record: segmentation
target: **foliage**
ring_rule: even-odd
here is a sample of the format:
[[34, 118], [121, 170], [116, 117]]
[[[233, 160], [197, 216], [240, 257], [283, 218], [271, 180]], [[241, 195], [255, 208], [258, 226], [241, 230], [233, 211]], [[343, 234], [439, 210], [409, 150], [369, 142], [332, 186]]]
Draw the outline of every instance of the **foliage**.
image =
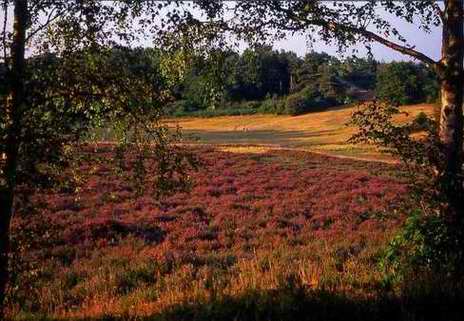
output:
[[[168, 131], [159, 121], [163, 114], [162, 106], [170, 99], [166, 80], [160, 76], [157, 54], [149, 49], [131, 49], [120, 47], [107, 49], [102, 48], [97, 51], [84, 51], [62, 58], [51, 55], [30, 58], [27, 65], [28, 75], [26, 100], [29, 107], [22, 115], [24, 123], [28, 125], [23, 128], [21, 139], [22, 142], [18, 170], [18, 184], [37, 184], [41, 187], [61, 178], [61, 167], [69, 165], [72, 145], [87, 139], [93, 139], [92, 134], [98, 128], [112, 126], [122, 149], [130, 147], [135, 143], [143, 156], [153, 151], [159, 158], [160, 170], [171, 171], [170, 176], [176, 171], [182, 171], [181, 162], [185, 155], [171, 153], [172, 166], [161, 165], [169, 160], [163, 154], [171, 143], [179, 138]], [[147, 148], [154, 143], [155, 149]], [[160, 187], [168, 182], [160, 182]]]
[[[198, 55], [212, 42], [222, 37], [213, 29], [195, 22], [188, 9], [191, 5], [169, 1], [155, 4], [142, 1], [123, 1], [112, 3], [97, 1], [59, 1], [47, 2], [32, 0], [15, 2], [6, 0], [2, 9], [5, 14], [3, 30], [3, 40], [0, 44], [3, 54], [0, 73], [3, 81], [0, 90], [2, 105], [0, 117], [0, 149], [2, 169], [0, 183], [4, 183], [3, 159], [6, 151], [6, 137], [15, 136], [18, 142], [19, 163], [12, 176], [18, 177], [18, 184], [35, 185], [51, 184], [53, 174], [58, 178], [63, 167], [69, 164], [70, 150], [79, 143], [94, 138], [96, 132], [111, 131], [121, 145], [117, 157], [128, 147], [140, 151], [138, 174], [146, 173], [143, 160], [148, 152], [158, 158], [159, 170], [166, 170], [160, 178], [166, 185], [168, 176], [181, 185], [183, 168], [191, 158], [171, 148], [180, 138], [179, 132], [170, 130], [160, 121], [164, 114], [164, 106], [174, 100], [175, 88], [187, 75], [186, 68], [193, 54]], [[17, 46], [25, 46], [30, 55], [25, 61], [26, 71], [19, 81], [24, 83], [25, 93], [19, 96], [26, 98], [15, 112], [14, 124], [10, 124], [10, 117], [7, 96], [13, 88], [11, 78], [15, 74], [12, 56]], [[23, 7], [25, 21], [23, 30], [27, 37], [22, 44], [17, 43], [12, 32], [13, 24], [9, 12]], [[149, 49], [133, 48], [133, 41], [149, 37], [158, 40], [161, 48]], [[216, 60], [212, 51], [202, 57], [212, 57], [207, 67], [212, 70], [211, 62]], [[194, 88], [191, 96], [197, 96]], [[214, 10], [211, 6], [206, 5], [208, 10]], [[18, 22], [13, 27], [21, 27]]]
[[377, 96], [381, 99], [390, 101], [394, 104], [400, 104], [402, 105], [416, 103], [423, 101], [432, 102], [437, 99], [438, 87], [437, 81], [430, 73], [426, 67], [422, 65], [418, 65], [408, 62], [393, 62], [389, 64], [380, 65], [377, 73], [376, 92]]
[[341, 71], [342, 78], [360, 88], [367, 90], [371, 90], [375, 89], [375, 83], [377, 71], [378, 64], [376, 60], [370, 57], [366, 59], [359, 58], [355, 56], [353, 57], [349, 57], [342, 62], [340, 67]]
[[205, 77], [201, 76], [188, 76], [185, 80], [186, 84], [183, 93], [183, 97], [184, 106], [183, 111], [192, 111], [203, 110], [208, 108], [210, 104], [210, 93], [208, 89], [207, 82], [208, 81]]
[[291, 115], [298, 115], [306, 113], [312, 111], [319, 111], [324, 108], [336, 105], [338, 103], [335, 99], [321, 95], [321, 93], [313, 88], [306, 87], [301, 91], [288, 96], [286, 100], [285, 113]]
[[430, 165], [434, 165], [437, 160], [439, 151], [436, 144], [437, 134], [436, 128], [434, 122], [428, 122], [426, 130], [426, 138], [419, 140], [414, 139], [411, 135], [413, 126], [410, 124], [398, 124], [394, 122], [394, 116], [401, 114], [399, 108], [390, 104], [377, 101], [360, 106], [358, 110], [353, 113], [350, 123], [357, 126], [358, 132], [349, 140], [354, 143], [369, 143], [388, 148], [388, 152], [397, 156], [411, 168], [411, 172], [415, 172], [417, 168], [428, 172], [425, 176], [434, 172]]
[[[193, 156], [174, 145], [180, 141], [179, 132], [170, 130], [161, 120], [164, 106], [170, 99], [172, 82], [163, 59], [156, 50], [128, 49], [135, 38], [134, 31], [151, 26], [161, 10], [172, 2], [155, 4], [137, 1], [104, 2], [100, 1], [19, 1], [3, 1], [3, 27], [1, 47], [3, 53], [1, 70], [2, 82], [0, 118], [0, 191], [1, 204], [0, 235], [0, 316], [3, 320], [3, 306], [8, 278], [10, 220], [20, 207], [18, 200], [21, 192], [30, 193], [36, 188], [52, 187], [65, 180], [64, 171], [71, 163], [73, 156], [80, 158], [78, 145], [89, 140], [98, 128], [111, 127], [119, 143], [113, 156], [106, 160], [116, 159], [121, 176], [128, 176], [132, 183], [132, 192], [141, 196], [145, 187], [152, 184], [154, 197], [160, 198], [170, 192], [187, 189], [190, 185], [188, 171], [194, 164]], [[178, 22], [180, 13], [174, 6], [173, 11], [161, 20], [161, 25]], [[135, 158], [125, 151], [137, 152]], [[10, 21], [10, 8], [15, 18]], [[149, 165], [154, 174], [146, 171]], [[156, 27], [149, 30], [155, 33]]]
[[[442, 161], [443, 155], [438, 141], [436, 123], [428, 118], [425, 114], [419, 114], [417, 118], [409, 124], [403, 125], [395, 124], [392, 117], [398, 114], [399, 110], [391, 105], [375, 102], [353, 114], [352, 122], [359, 126], [359, 132], [351, 138], [351, 141], [372, 143], [382, 147], [386, 147], [388, 152], [395, 154], [402, 160], [410, 181], [412, 194], [421, 208], [412, 213], [397, 237], [393, 239], [386, 253], [383, 265], [399, 275], [412, 271], [431, 271], [455, 277], [462, 275], [462, 269], [464, 257], [462, 250], [464, 239], [462, 232], [462, 224], [459, 220], [450, 224], [443, 214], [447, 205], [444, 191], [445, 187], [440, 179], [440, 173], [443, 169]], [[412, 133], [420, 129], [425, 134], [419, 139], [412, 137]]]
[[294, 94], [287, 97], [285, 105], [285, 112], [288, 114], [293, 115], [293, 116], [302, 114], [308, 111], [311, 106], [310, 105], [310, 98], [303, 94], [297, 93], [298, 94]]
[[281, 114], [285, 113], [285, 104], [286, 100], [285, 98], [281, 98], [273, 94], [270, 98], [268, 94], [265, 100], [262, 101], [258, 110], [261, 113], [266, 113]]
[[[374, 96], [375, 89], [379, 97], [387, 96], [397, 100], [398, 91], [393, 90], [390, 71], [396, 64], [408, 66], [410, 74], [409, 78], [415, 80], [415, 87], [407, 90], [414, 94], [414, 98], [400, 100], [404, 103], [412, 103], [436, 100], [438, 93], [434, 73], [422, 65], [411, 63], [398, 63], [378, 64], [375, 60], [351, 57], [341, 60], [326, 53], [311, 52], [300, 58], [293, 52], [278, 51], [269, 46], [259, 46], [246, 49], [242, 54], [229, 49], [216, 49], [213, 56], [193, 56], [189, 58], [190, 63], [184, 67], [184, 77], [175, 82], [173, 93], [175, 101], [169, 104], [168, 111], [169, 115], [214, 115], [216, 109], [218, 115], [231, 114], [244, 114], [248, 109], [250, 113], [294, 113], [285, 111], [284, 102], [287, 96], [300, 93], [310, 101], [310, 109], [344, 104], [359, 100], [367, 100]], [[404, 83], [404, 77], [394, 74], [399, 83]], [[259, 106], [247, 106], [248, 102], [253, 105], [256, 101], [260, 101]], [[233, 109], [241, 109], [234, 112]], [[376, 77], [378, 82], [376, 87]]]
[[[322, 1], [309, 1], [299, 0], [290, 2], [282, 0], [255, 3], [244, 0], [237, 2], [233, 11], [235, 19], [231, 19], [230, 26], [241, 39], [256, 43], [261, 43], [267, 40], [278, 40], [289, 34], [299, 32], [306, 35], [310, 43], [321, 39], [328, 43], [335, 43], [342, 50], [361, 42], [369, 49], [371, 41], [378, 41], [389, 47], [393, 47], [390, 42], [384, 40], [381, 36], [375, 37], [374, 35], [385, 35], [387, 39], [397, 40], [400, 45], [406, 42], [400, 31], [388, 15], [384, 15], [380, 9], [397, 16], [410, 23], [416, 22], [423, 30], [428, 31], [435, 25], [440, 24], [440, 10], [434, 1], [409, 2], [381, 1], [371, 1], [360, 3], [355, 2], [347, 3], [340, 1], [333, 3]], [[401, 51], [402, 46], [396, 46], [396, 50]]]
[[412, 122], [411, 127], [412, 130], [415, 131], [424, 131], [431, 127], [432, 125], [433, 127], [432, 121], [425, 112], [420, 112], [414, 119]]
[[419, 210], [415, 210], [409, 216], [399, 233], [391, 241], [385, 251], [381, 262], [381, 266], [390, 277], [402, 278], [409, 275], [417, 275], [426, 272], [426, 273], [433, 272], [439, 275], [451, 275], [458, 278], [462, 271], [462, 262], [464, 262], [463, 239], [463, 231], [446, 223], [443, 217], [436, 215], [425, 215]]
[[232, 76], [226, 84], [227, 95], [233, 101], [245, 99], [250, 100], [262, 99], [267, 95], [284, 95], [288, 93], [290, 80], [290, 69], [288, 56], [290, 53], [277, 51], [268, 46], [259, 46], [253, 49], [248, 48], [240, 56], [236, 55], [231, 58], [231, 68], [230, 72]]

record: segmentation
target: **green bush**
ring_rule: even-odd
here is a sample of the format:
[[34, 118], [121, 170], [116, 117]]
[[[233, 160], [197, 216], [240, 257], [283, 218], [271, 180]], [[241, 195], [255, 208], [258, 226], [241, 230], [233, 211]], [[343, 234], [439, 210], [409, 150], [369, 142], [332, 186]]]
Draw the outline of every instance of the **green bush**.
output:
[[266, 97], [266, 99], [262, 102], [260, 107], [259, 110], [260, 113], [266, 113], [281, 114], [285, 112], [285, 101], [275, 95], [271, 96], [273, 97]]
[[214, 110], [202, 108], [189, 100], [180, 100], [173, 103], [167, 107], [167, 114], [176, 117], [209, 117], [222, 116], [247, 115], [259, 113], [266, 114], [278, 114], [299, 115], [307, 112], [321, 110], [327, 107], [333, 106], [338, 103], [326, 97], [321, 96], [317, 90], [316, 90], [307, 87], [297, 93], [284, 97], [280, 97], [276, 95], [268, 95], [265, 100], [260, 101], [224, 102]]
[[252, 115], [257, 113], [257, 109], [252, 109], [238, 108], [234, 109], [230, 108], [225, 109], [207, 110], [201, 110], [190, 112], [176, 112], [169, 115], [176, 118], [179, 117], [195, 117], [206, 118], [224, 116], [235, 116], [248, 115]]
[[420, 210], [415, 210], [407, 220], [397, 236], [390, 242], [383, 255], [380, 265], [389, 276], [395, 278], [401, 278], [408, 273], [427, 272], [432, 272], [444, 275], [462, 275], [464, 267], [464, 246], [463, 237], [464, 231], [458, 226], [450, 225], [443, 217], [436, 215], [423, 215]]
[[238, 109], [251, 110], [257, 110], [260, 108], [261, 104], [259, 101], [246, 101], [240, 104]]
[[297, 94], [290, 95], [287, 97], [285, 105], [285, 113], [294, 116], [303, 114], [308, 111], [310, 107], [308, 98], [304, 96], [304, 95], [300, 93], [295, 93]]
[[393, 103], [402, 105], [423, 102], [432, 102], [437, 100], [438, 96], [438, 86], [436, 76], [424, 66], [408, 62], [391, 62], [393, 63], [381, 65], [378, 70], [376, 84], [376, 93], [379, 98]]
[[323, 96], [316, 88], [312, 87], [305, 87], [300, 91], [287, 97], [285, 105], [285, 113], [291, 115], [300, 115], [308, 112], [315, 111], [319, 111], [329, 107], [337, 105], [339, 101], [337, 101], [332, 98]]
[[414, 132], [415, 131], [420, 131], [424, 130], [429, 129], [433, 122], [424, 112], [420, 112], [415, 118], [412, 123], [411, 126]]
[[166, 109], [167, 114], [186, 113], [191, 112], [197, 110], [197, 106], [192, 104], [190, 101], [184, 100], [178, 100], [168, 105]]

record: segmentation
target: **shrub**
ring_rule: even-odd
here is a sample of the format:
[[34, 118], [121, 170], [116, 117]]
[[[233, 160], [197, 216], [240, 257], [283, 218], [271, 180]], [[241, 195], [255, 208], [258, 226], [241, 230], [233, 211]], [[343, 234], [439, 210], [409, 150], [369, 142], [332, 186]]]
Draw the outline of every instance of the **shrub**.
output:
[[336, 105], [339, 103], [336, 99], [330, 97], [326, 97], [321, 94], [318, 90], [313, 87], [304, 87], [301, 91], [287, 97], [285, 108], [285, 113], [291, 115], [299, 115], [308, 112], [322, 110], [328, 107]]
[[463, 236], [464, 232], [458, 228], [454, 228], [447, 223], [444, 218], [438, 215], [425, 215], [419, 210], [415, 210], [406, 221], [404, 226], [399, 233], [390, 243], [385, 251], [382, 259], [380, 262], [382, 268], [392, 276], [401, 278], [409, 272], [430, 271], [444, 275], [458, 275], [462, 273], [464, 258]]
[[[360, 131], [351, 138], [350, 142], [358, 142], [371, 143], [384, 148], [402, 160], [405, 169], [404, 173], [409, 180], [411, 193], [421, 210], [413, 212], [398, 236], [393, 239], [385, 254], [385, 258], [382, 262], [390, 275], [402, 277], [406, 274], [419, 272], [446, 277], [452, 276], [451, 280], [462, 278], [464, 267], [464, 224], [463, 220], [450, 215], [448, 189], [450, 184], [444, 179], [446, 168], [443, 163], [444, 155], [437, 134], [437, 124], [424, 114], [419, 114], [412, 124], [400, 125], [393, 122], [393, 116], [398, 115], [401, 111], [396, 107], [373, 101], [370, 105], [355, 112], [352, 123], [360, 127]], [[425, 134], [419, 140], [410, 135], [414, 127], [421, 127]]]
[[167, 114], [172, 114], [186, 112], [189, 110], [187, 101], [183, 100], [178, 100], [166, 106], [165, 110]]
[[260, 108], [261, 104], [259, 101], [245, 101], [239, 105], [239, 109], [247, 109], [258, 110]]
[[377, 76], [376, 86], [376, 90], [378, 97], [384, 100], [389, 101], [395, 104], [409, 104], [421, 102], [433, 102], [437, 100], [438, 96], [438, 87], [435, 74], [424, 66], [408, 62], [395, 62], [380, 66]]
[[271, 97], [268, 96], [264, 101], [263, 100], [259, 109], [259, 112], [264, 113], [270, 113], [281, 114], [285, 112], [285, 100], [281, 99], [275, 95]]
[[256, 114], [257, 110], [248, 108], [249, 109], [241, 108], [224, 108], [226, 109], [206, 110], [199, 110], [191, 112], [176, 112], [170, 115], [173, 117], [194, 117], [207, 118], [223, 116], [232, 116], [251, 115]]
[[429, 129], [431, 126], [432, 121], [424, 112], [420, 112], [415, 118], [412, 122], [411, 127], [413, 131], [421, 131]]
[[309, 102], [308, 98], [304, 95], [300, 93], [295, 93], [297, 94], [290, 95], [287, 97], [285, 105], [285, 113], [291, 115], [295, 116], [296, 115], [300, 115], [308, 111], [310, 106], [309, 107]]

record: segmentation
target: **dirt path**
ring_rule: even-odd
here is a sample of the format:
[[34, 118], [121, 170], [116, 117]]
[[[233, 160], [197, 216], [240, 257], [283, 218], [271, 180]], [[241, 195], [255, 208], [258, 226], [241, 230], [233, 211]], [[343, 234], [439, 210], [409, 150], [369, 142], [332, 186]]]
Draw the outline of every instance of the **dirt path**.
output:
[[389, 164], [399, 164], [399, 161], [394, 159], [377, 159], [373, 158], [352, 156], [344, 155], [340, 155], [318, 151], [302, 148], [298, 148], [278, 146], [273, 145], [259, 144], [246, 145], [228, 144], [187, 144], [186, 142], [185, 146], [198, 146], [211, 147], [219, 149], [225, 151], [243, 153], [263, 153], [269, 151], [294, 151], [310, 153], [329, 157], [369, 162], [375, 162]]

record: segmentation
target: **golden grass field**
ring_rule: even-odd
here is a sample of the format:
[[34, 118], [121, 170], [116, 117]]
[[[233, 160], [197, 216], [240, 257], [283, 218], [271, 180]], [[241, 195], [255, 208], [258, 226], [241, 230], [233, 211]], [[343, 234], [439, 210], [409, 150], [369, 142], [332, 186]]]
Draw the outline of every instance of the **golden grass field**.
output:
[[[231, 116], [207, 118], [183, 118], [171, 120], [170, 125], [179, 125], [186, 137], [188, 142], [221, 146], [225, 151], [244, 152], [260, 152], [276, 148], [304, 150], [337, 156], [350, 157], [360, 159], [372, 159], [391, 160], [390, 156], [383, 154], [373, 146], [349, 144], [347, 141], [357, 129], [346, 125], [357, 106], [343, 107], [335, 107], [325, 111], [306, 114], [299, 116], [264, 115]], [[433, 111], [433, 105], [427, 104], [420, 104], [401, 107], [402, 111], [408, 112], [408, 116], [402, 115], [397, 119], [402, 122], [413, 119], [420, 111], [431, 115]]]

